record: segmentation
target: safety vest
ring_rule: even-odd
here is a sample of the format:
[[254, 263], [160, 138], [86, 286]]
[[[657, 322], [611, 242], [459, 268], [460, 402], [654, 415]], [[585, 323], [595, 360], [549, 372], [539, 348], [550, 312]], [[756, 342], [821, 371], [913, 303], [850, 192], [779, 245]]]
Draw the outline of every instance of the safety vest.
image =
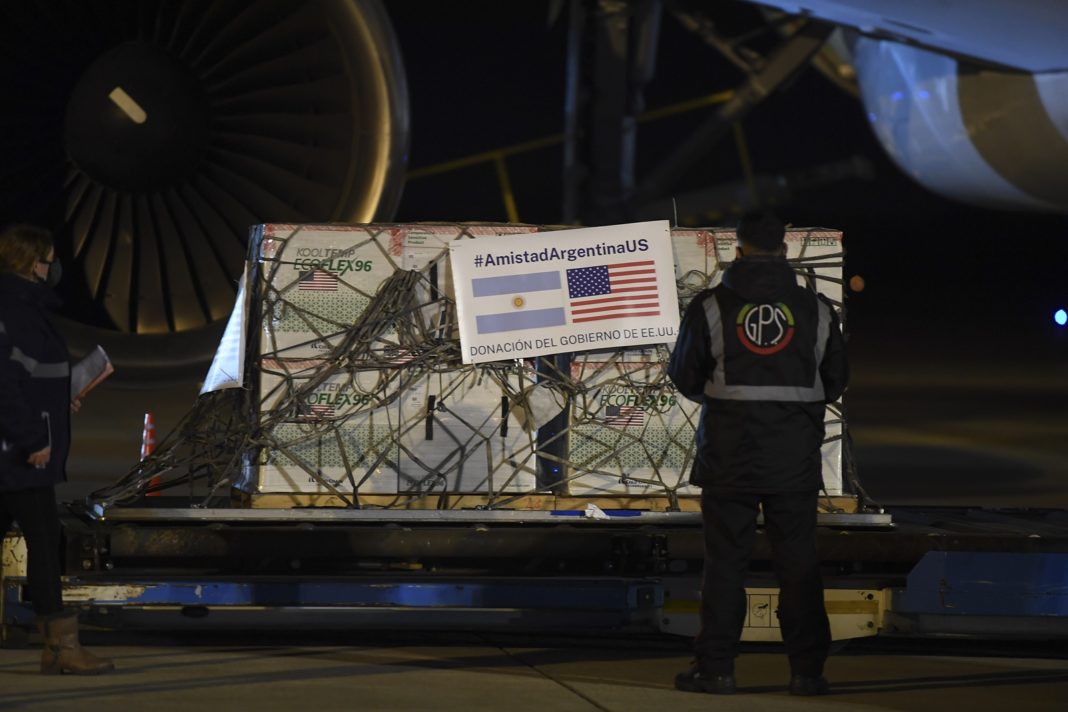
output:
[[824, 402], [825, 392], [819, 371], [833, 321], [831, 306], [808, 290], [799, 286], [777, 301], [769, 303], [748, 302], [735, 292], [721, 287], [713, 290], [710, 298], [705, 299], [703, 306], [709, 330], [710, 353], [715, 361], [715, 367], [704, 387], [705, 396], [713, 399], [745, 401]]

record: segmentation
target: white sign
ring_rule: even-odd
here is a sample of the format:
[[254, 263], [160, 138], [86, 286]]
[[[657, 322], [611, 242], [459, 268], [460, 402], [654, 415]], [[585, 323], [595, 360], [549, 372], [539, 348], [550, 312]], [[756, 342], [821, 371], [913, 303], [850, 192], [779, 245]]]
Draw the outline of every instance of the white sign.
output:
[[677, 338], [679, 312], [668, 221], [658, 221], [620, 225], [456, 241], [449, 244], [464, 364], [569, 352], [673, 342]]

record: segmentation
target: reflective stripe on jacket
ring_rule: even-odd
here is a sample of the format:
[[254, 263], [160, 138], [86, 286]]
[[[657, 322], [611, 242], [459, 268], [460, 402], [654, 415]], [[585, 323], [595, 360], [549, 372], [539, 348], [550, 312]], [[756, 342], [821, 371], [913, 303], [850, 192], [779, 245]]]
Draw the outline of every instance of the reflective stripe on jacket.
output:
[[812, 490], [822, 486], [820, 449], [824, 435], [824, 405], [841, 397], [848, 375], [841, 330], [833, 306], [810, 290], [797, 284], [797, 277], [782, 258], [747, 258], [731, 264], [721, 285], [697, 295], [686, 310], [669, 367], [669, 375], [683, 396], [703, 404], [696, 440], [696, 455], [690, 481], [703, 487], [726, 491], [773, 492]]
[[[69, 449], [70, 397], [69, 357], [65, 343], [49, 322], [46, 307], [56, 299], [47, 288], [12, 274], [0, 274], [0, 492], [58, 484], [66, 479], [65, 466]], [[37, 469], [27, 463], [29, 454], [51, 447], [50, 461], [45, 468]]]

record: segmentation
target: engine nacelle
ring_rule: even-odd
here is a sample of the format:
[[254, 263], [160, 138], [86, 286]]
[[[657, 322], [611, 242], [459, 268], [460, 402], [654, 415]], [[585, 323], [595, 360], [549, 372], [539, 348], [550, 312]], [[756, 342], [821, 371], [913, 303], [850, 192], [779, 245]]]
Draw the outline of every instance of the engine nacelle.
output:
[[941, 54], [893, 42], [862, 37], [852, 42], [853, 59], [862, 98], [873, 130], [893, 160], [916, 181], [941, 195], [983, 207], [1068, 212], [1068, 73], [1033, 74], [979, 68]]

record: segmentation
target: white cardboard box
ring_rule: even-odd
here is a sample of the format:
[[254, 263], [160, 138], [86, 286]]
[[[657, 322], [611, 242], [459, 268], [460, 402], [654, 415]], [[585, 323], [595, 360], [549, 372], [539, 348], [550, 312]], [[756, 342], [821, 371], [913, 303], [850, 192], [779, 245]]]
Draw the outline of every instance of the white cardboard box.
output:
[[[440, 492], [522, 492], [534, 489], [535, 418], [521, 398], [511, 398], [509, 414], [502, 418], [501, 399], [528, 390], [534, 376], [524, 364], [503, 361], [488, 379], [483, 368], [439, 363], [433, 373], [409, 374], [405, 362], [412, 357], [385, 324], [370, 347], [377, 359], [393, 359], [387, 368], [355, 375], [335, 373], [308, 396], [308, 413], [274, 424], [270, 433], [293, 457], [275, 450], [262, 453], [256, 487], [259, 492], [353, 493], [353, 482], [357, 493]], [[286, 388], [295, 389], [331, 364], [330, 353], [361, 318], [377, 291], [400, 270], [415, 270], [420, 276], [413, 293], [418, 308], [406, 316], [439, 336], [457, 338], [451, 316], [436, 299], [453, 295], [447, 248], [451, 240], [494, 235], [537, 232], [536, 225], [415, 224], [411, 225], [261, 225], [253, 231], [262, 268], [252, 303], [261, 305], [261, 332], [253, 373], [263, 398], [259, 417], [271, 417]], [[575, 495], [609, 494], [654, 496], [697, 493], [688, 483], [698, 406], [678, 397], [662, 372], [667, 346], [624, 352], [609, 364], [601, 354], [577, 354], [572, 377], [584, 385], [571, 407], [568, 490]], [[681, 309], [698, 292], [717, 283], [734, 255], [735, 237], [733, 230], [673, 229], [672, 240]], [[819, 291], [841, 305], [841, 233], [831, 230], [788, 230], [788, 256]], [[824, 482], [828, 495], [843, 494], [841, 442], [824, 445]], [[827, 436], [841, 434], [841, 425], [830, 424]], [[426, 438], [427, 415], [435, 437]], [[657, 399], [650, 411], [648, 397]]]
[[[678, 396], [663, 372], [668, 353], [654, 350], [616, 351], [609, 363], [597, 354], [577, 354], [572, 374], [588, 390], [600, 385], [597, 397], [578, 398], [572, 405], [568, 489], [574, 495], [635, 495], [654, 496], [671, 491], [680, 494], [695, 494], [700, 490], [688, 485], [694, 434], [700, 415], [700, 406]], [[698, 292], [716, 285], [735, 256], [736, 236], [732, 229], [672, 229], [672, 244], [682, 310]], [[837, 304], [842, 304], [842, 235], [838, 231], [819, 229], [787, 230], [787, 258], [795, 261], [800, 284], [809, 284]], [[831, 496], [843, 495], [841, 425], [836, 415], [828, 408], [822, 470], [825, 492]], [[666, 408], [649, 402], [649, 396], [670, 401]], [[624, 414], [606, 412], [611, 405], [628, 408]]]

